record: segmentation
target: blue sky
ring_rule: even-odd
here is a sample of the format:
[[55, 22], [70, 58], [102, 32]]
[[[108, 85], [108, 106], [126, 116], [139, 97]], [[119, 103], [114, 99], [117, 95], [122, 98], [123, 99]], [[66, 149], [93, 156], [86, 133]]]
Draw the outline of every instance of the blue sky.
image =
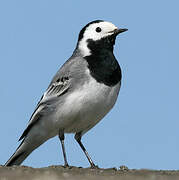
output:
[[[125, 165], [131, 168], [170, 169], [178, 169], [179, 155], [179, 119], [179, 79], [179, 52], [178, 48], [179, 36], [179, 25], [178, 21], [179, 13], [178, 9], [179, 3], [177, 0], [170, 1], [168, 0], [153, 0], [147, 1], [139, 0], [131, 1], [127, 0], [123, 1], [119, 0], [103, 1], [99, 0], [83, 1], [33, 0], [29, 1], [19, 0], [8, 0], [6, 1], [0, 1], [0, 65], [1, 69], [0, 74], [1, 90], [0, 97], [1, 101], [0, 106], [1, 121], [0, 132], [1, 151], [0, 156], [0, 164], [4, 164], [16, 149], [19, 144], [18, 139], [25, 128], [30, 117], [33, 112], [38, 101], [48, 85], [53, 76], [59, 68], [71, 55], [76, 45], [78, 34], [81, 28], [92, 20], [101, 19], [109, 21], [122, 28], [129, 28], [128, 32], [122, 34], [117, 38], [114, 52], [121, 66], [123, 74], [122, 86], [117, 103], [110, 113], [96, 126], [81, 138], [86, 148], [96, 164], [103, 168]], [[63, 158], [59, 141], [57, 136], [44, 144], [30, 155], [22, 164], [35, 167], [43, 167], [53, 165], [63, 165]], [[66, 135], [66, 145], [68, 160], [70, 165], [86, 167], [90, 166], [78, 145], [74, 140], [72, 135]]]

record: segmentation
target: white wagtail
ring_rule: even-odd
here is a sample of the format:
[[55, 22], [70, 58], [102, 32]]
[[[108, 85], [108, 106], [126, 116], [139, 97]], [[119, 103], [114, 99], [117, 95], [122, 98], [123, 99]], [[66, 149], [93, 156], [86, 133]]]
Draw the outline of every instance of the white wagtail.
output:
[[6, 163], [5, 166], [20, 165], [30, 153], [46, 141], [54, 136], [58, 135], [62, 146], [64, 161], [64, 166], [69, 166], [67, 161], [64, 143], [64, 133], [75, 133], [75, 138], [85, 154], [91, 166], [92, 167], [96, 167], [86, 150], [81, 141], [82, 134], [84, 134], [99, 122], [111, 109], [114, 105], [118, 96], [121, 84], [121, 69], [113, 53], [113, 47], [115, 43], [116, 36], [121, 33], [127, 31], [127, 29], [119, 29], [114, 25], [112, 23], [100, 20], [96, 20], [87, 24], [80, 32], [79, 35], [77, 45], [72, 55], [59, 70], [54, 77], [46, 91], [43, 95], [30, 119], [27, 127], [20, 138], [21, 143], [14, 153]]

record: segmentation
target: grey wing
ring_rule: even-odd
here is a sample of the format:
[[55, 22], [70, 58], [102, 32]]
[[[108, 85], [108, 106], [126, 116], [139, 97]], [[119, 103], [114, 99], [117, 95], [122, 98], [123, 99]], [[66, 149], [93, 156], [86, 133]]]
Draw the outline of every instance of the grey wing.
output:
[[48, 107], [48, 105], [53, 104], [57, 99], [68, 91], [70, 87], [70, 80], [68, 76], [64, 76], [60, 77], [59, 76], [55, 76], [55, 78], [53, 79], [45, 93], [44, 93], [35, 110], [30, 119], [27, 127], [20, 138], [19, 141], [26, 137], [26, 136], [35, 123], [37, 123], [39, 119], [43, 116], [45, 111]]
[[46, 91], [39, 102], [35, 110], [30, 119], [27, 127], [23, 133], [19, 140], [23, 139], [28, 133], [35, 123], [37, 123], [40, 118], [45, 115], [45, 113], [49, 111], [49, 106], [52, 107], [50, 106], [61, 98], [59, 97], [63, 95], [69, 90], [73, 91], [76, 87], [77, 86], [84, 81], [83, 78], [86, 78], [85, 74], [87, 63], [83, 58], [72, 56], [59, 70], [54, 77]]

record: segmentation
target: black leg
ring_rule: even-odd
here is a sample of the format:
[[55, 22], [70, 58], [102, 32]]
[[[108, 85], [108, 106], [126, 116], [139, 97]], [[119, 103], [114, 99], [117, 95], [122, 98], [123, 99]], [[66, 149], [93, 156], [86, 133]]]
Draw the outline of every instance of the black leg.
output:
[[91, 168], [96, 168], [97, 167], [93, 162], [91, 158], [83, 145], [81, 141], [81, 133], [76, 133], [75, 136], [75, 138], [78, 143], [85, 154], [91, 166]]
[[63, 154], [64, 160], [64, 167], [69, 167], [66, 156], [66, 153], [64, 143], [64, 131], [59, 131], [59, 137], [62, 147]]

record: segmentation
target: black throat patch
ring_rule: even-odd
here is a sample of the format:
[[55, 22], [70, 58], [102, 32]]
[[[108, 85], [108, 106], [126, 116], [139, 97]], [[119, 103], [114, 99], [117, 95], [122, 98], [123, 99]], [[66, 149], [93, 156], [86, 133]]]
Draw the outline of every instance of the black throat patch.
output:
[[115, 42], [115, 37], [110, 37], [112, 36], [96, 41], [90, 40], [92, 39], [87, 40], [88, 44], [88, 47], [91, 51], [91, 55], [89, 56], [83, 57], [87, 60], [88, 64], [88, 67], [90, 71], [90, 74], [95, 78], [97, 82], [102, 83], [108, 86], [114, 86], [120, 81], [121, 81], [122, 76], [121, 69], [116, 59], [113, 54], [113, 46]]

